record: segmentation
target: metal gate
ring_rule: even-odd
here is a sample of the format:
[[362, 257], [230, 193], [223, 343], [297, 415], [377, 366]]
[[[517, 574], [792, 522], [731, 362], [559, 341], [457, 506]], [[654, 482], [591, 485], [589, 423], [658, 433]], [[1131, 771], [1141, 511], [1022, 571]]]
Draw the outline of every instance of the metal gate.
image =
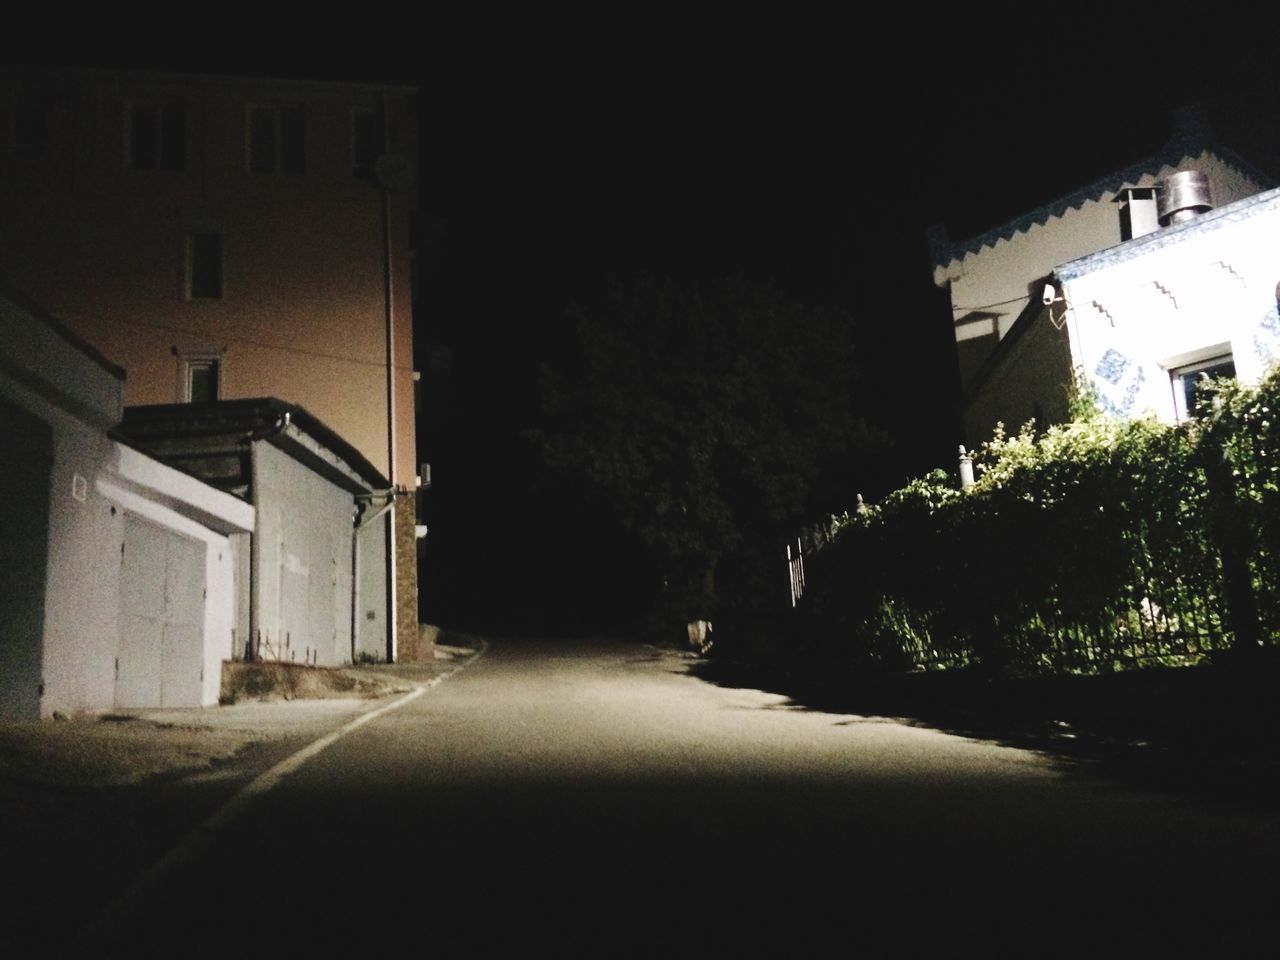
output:
[[126, 514], [121, 576], [121, 641], [116, 664], [115, 704], [120, 708], [200, 706], [202, 693], [205, 545], [131, 514]]

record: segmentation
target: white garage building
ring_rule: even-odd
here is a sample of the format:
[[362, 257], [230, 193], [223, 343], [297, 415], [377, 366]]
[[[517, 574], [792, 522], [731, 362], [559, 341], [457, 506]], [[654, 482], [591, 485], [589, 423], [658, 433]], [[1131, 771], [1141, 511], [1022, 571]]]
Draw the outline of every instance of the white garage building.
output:
[[22, 719], [123, 707], [202, 706], [218, 702], [222, 662], [236, 646], [236, 614], [244, 581], [235, 575], [255, 522], [252, 505], [150, 458], [111, 435], [122, 416], [123, 373], [52, 318], [16, 293], [0, 290], [0, 494], [8, 508], [7, 535], [0, 540], [0, 718]]

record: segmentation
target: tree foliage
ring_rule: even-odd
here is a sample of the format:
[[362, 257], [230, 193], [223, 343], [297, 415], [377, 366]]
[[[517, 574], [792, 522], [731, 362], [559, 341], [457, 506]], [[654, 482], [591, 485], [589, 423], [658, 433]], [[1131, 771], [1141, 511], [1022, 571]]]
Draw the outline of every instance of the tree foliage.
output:
[[698, 286], [682, 285], [668, 278], [644, 276], [627, 283], [611, 278], [598, 301], [573, 305], [574, 349], [560, 361], [543, 369], [543, 425], [535, 436], [547, 466], [598, 496], [644, 548], [668, 587], [668, 599], [691, 618], [711, 615], [722, 585], [746, 589], [759, 573], [759, 555], [778, 555], [806, 518], [846, 508], [855, 495], [851, 474], [874, 441], [855, 410], [854, 326], [847, 314], [793, 302], [778, 287], [735, 276]]

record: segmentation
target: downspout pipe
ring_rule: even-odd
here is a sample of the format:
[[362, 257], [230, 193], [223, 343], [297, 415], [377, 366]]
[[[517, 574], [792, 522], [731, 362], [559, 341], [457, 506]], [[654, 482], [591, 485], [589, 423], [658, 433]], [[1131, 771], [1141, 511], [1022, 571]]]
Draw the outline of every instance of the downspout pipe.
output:
[[[392, 491], [396, 489], [396, 418], [394, 374], [395, 370], [394, 281], [392, 266], [391, 201], [391, 183], [383, 181], [383, 226], [384, 256], [383, 269], [387, 359], [386, 389], [387, 393], [388, 480]], [[388, 521], [387, 543], [388, 571], [388, 629], [387, 656], [388, 662], [396, 662], [398, 617], [397, 602], [397, 568], [394, 499], [388, 504], [392, 511]], [[381, 97], [383, 156], [390, 155], [390, 93], [384, 88]]]
[[[359, 589], [361, 570], [359, 547], [359, 534], [362, 529], [381, 518], [394, 508], [395, 490], [375, 491], [357, 496], [352, 531], [352, 552], [351, 651], [352, 663], [356, 662], [358, 642], [360, 594]], [[372, 506], [372, 500], [379, 496], [384, 496], [388, 499], [384, 504], [366, 515], [362, 512]]]

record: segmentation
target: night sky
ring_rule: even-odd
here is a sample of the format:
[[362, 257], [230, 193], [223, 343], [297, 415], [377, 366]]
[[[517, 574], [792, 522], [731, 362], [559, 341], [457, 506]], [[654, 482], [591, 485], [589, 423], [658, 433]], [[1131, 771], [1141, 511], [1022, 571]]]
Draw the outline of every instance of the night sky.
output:
[[942, 221], [956, 241], [973, 235], [1156, 150], [1170, 134], [1174, 107], [1201, 101], [1225, 141], [1266, 169], [1276, 170], [1277, 85], [1244, 49], [1201, 62], [1132, 63], [1115, 29], [1092, 55], [1068, 58], [1036, 42], [1036, 27], [1005, 28], [991, 58], [959, 54], [942, 40], [885, 55], [892, 69], [871, 64], [866, 39], [848, 47], [823, 41], [816, 23], [805, 45], [698, 45], [635, 49], [507, 51], [424, 79], [423, 207], [443, 232], [424, 306], [422, 337], [454, 345], [463, 364], [473, 344], [503, 380], [488, 397], [516, 389], [530, 358], [555, 350], [566, 302], [596, 288], [606, 273], [651, 270], [696, 280], [734, 269], [775, 280], [797, 298], [839, 303], [857, 318], [865, 343], [868, 403], [901, 440], [898, 474], [911, 474], [949, 456], [957, 432], [946, 298], [930, 282], [925, 229]]
[[1173, 109], [1198, 100], [1223, 141], [1273, 175], [1280, 174], [1280, 99], [1265, 24], [1240, 24], [1208, 46], [1202, 28], [1093, 19], [1077, 8], [1035, 21], [972, 18], [928, 28], [924, 11], [864, 30], [820, 22], [743, 25], [672, 23], [515, 23], [462, 32], [440, 22], [412, 36], [380, 36], [355, 56], [332, 56], [328, 46], [279, 57], [244, 50], [233, 58], [218, 49], [162, 59], [96, 56], [95, 65], [403, 83], [421, 88], [422, 295], [416, 332], [419, 367], [433, 370], [428, 351], [443, 344], [452, 352], [451, 374], [433, 385], [421, 456], [433, 463], [434, 488], [424, 506], [432, 543], [424, 570], [427, 618], [490, 606], [539, 603], [493, 592], [493, 582], [524, 580], [534, 568], [560, 567], [566, 579], [609, 549], [582, 532], [599, 524], [529, 488], [534, 465], [517, 434], [536, 419], [536, 365], [564, 347], [568, 302], [592, 295], [610, 272], [654, 271], [697, 282], [734, 270], [775, 281], [801, 301], [838, 303], [855, 317], [863, 345], [867, 416], [895, 437], [894, 451], [869, 469], [865, 493], [872, 497], [933, 466], [949, 465], [960, 437], [958, 395], [946, 295], [931, 284], [925, 229], [944, 222], [954, 241], [970, 237], [1157, 150], [1171, 133]]

